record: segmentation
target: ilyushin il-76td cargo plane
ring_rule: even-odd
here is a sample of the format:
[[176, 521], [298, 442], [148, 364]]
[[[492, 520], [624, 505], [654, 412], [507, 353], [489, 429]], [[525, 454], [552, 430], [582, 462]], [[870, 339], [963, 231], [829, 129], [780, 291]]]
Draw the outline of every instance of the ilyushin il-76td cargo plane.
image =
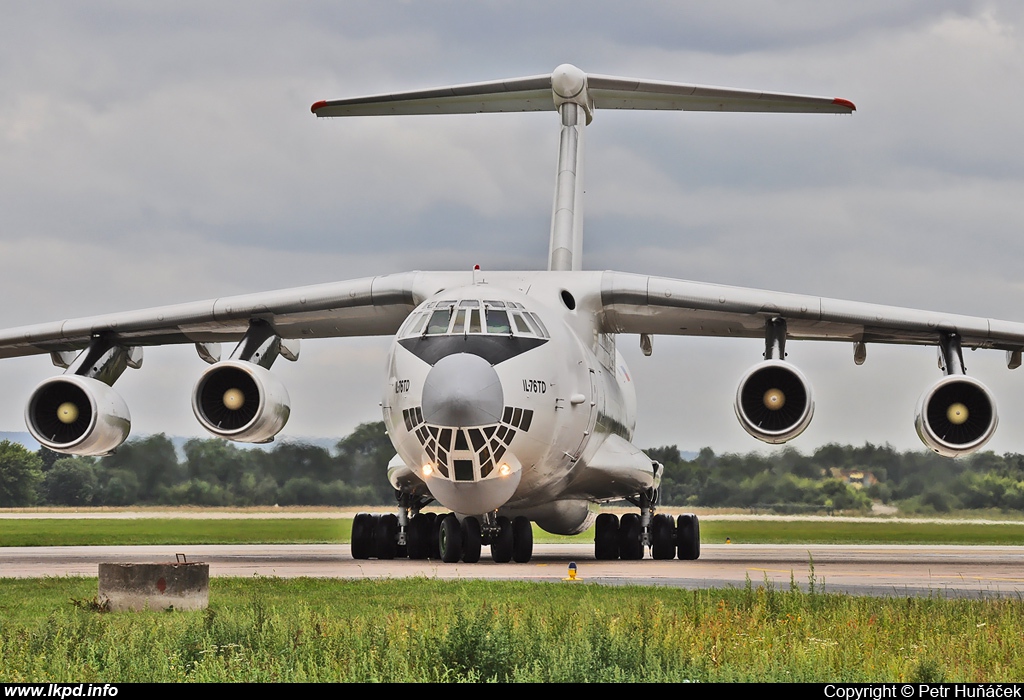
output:
[[[64, 373], [42, 381], [27, 400], [27, 428], [42, 445], [64, 454], [99, 455], [114, 451], [129, 435], [130, 411], [112, 386], [127, 367], [140, 367], [144, 345], [192, 342], [209, 366], [196, 382], [191, 401], [196, 418], [212, 435], [241, 442], [267, 443], [284, 428], [290, 412], [289, 394], [270, 369], [277, 358], [298, 359], [300, 339], [393, 334], [382, 401], [383, 417], [396, 452], [386, 473], [397, 495], [397, 513], [356, 516], [350, 549], [355, 558], [436, 558], [446, 562], [478, 562], [484, 544], [495, 562], [529, 561], [533, 550], [532, 522], [552, 533], [575, 534], [595, 525], [595, 554], [598, 559], [641, 559], [648, 548], [654, 559], [697, 559], [700, 552], [698, 518], [656, 513], [662, 467], [633, 445], [636, 393], [616, 343], [619, 334], [636, 334], [646, 355], [656, 334], [764, 338], [764, 357], [739, 378], [734, 413], [747, 433], [767, 443], [783, 443], [799, 435], [811, 423], [814, 407], [810, 382], [785, 356], [788, 339], [851, 342], [856, 364], [864, 362], [868, 342], [936, 345], [943, 376], [925, 390], [917, 406], [916, 428], [925, 445], [951, 458], [977, 450], [991, 438], [998, 422], [995, 401], [985, 385], [964, 374], [963, 347], [1004, 349], [1010, 369], [1021, 365], [1024, 324], [816, 297], [614, 272], [584, 271], [582, 263], [582, 159], [585, 130], [600, 109], [853, 113], [854, 104], [844, 99], [752, 91], [586, 74], [570, 64], [546, 75], [320, 102], [311, 107], [317, 117], [532, 111], [556, 111], [560, 133], [547, 271], [411, 272], [0, 330], [0, 357], [48, 353]], [[625, 499], [638, 509], [621, 516], [597, 512], [598, 503]], [[422, 509], [434, 501], [452, 512], [439, 517]], [[228, 359], [221, 359], [220, 343], [234, 345]]]

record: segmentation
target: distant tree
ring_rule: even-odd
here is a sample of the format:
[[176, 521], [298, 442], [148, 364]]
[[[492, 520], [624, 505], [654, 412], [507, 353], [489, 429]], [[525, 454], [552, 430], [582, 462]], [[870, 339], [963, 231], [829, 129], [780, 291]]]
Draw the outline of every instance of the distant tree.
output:
[[91, 505], [97, 492], [98, 484], [95, 464], [91, 458], [83, 457], [65, 457], [56, 461], [43, 477], [42, 492], [45, 502], [53, 505], [74, 506], [86, 506]]
[[305, 477], [324, 483], [337, 479], [339, 475], [339, 464], [323, 446], [298, 443], [283, 443], [278, 445], [271, 451], [258, 455], [263, 465], [263, 471], [272, 476], [280, 485], [291, 479]]
[[41, 469], [42, 461], [40, 457], [19, 444], [4, 440], [0, 444], [0, 507], [19, 507], [35, 505], [37, 497], [37, 486], [41, 480]]
[[[178, 457], [172, 442], [163, 433], [125, 442], [114, 454], [103, 458], [100, 464], [101, 469], [111, 474], [115, 472], [129, 472], [135, 475], [136, 485], [133, 500], [152, 501], [156, 499], [158, 491], [163, 487], [169, 487], [186, 479], [184, 469], [179, 463]], [[131, 489], [131, 480], [121, 475], [118, 480], [127, 488], [126, 497]]]
[[66, 456], [60, 453], [51, 450], [41, 445], [36, 452], [36, 454], [41, 460], [40, 470], [44, 473], [49, 470], [56, 461]]
[[355, 486], [369, 486], [377, 496], [378, 503], [390, 504], [394, 502], [394, 491], [387, 479], [387, 464], [396, 453], [382, 421], [374, 423], [365, 423], [356, 427], [352, 434], [338, 442], [337, 446], [339, 470], [339, 477], [345, 482]]
[[190, 440], [184, 445], [186, 471], [190, 480], [199, 480], [225, 488], [237, 484], [245, 473], [252, 471], [256, 463], [254, 456], [249, 450], [241, 449], [227, 441], [215, 438]]

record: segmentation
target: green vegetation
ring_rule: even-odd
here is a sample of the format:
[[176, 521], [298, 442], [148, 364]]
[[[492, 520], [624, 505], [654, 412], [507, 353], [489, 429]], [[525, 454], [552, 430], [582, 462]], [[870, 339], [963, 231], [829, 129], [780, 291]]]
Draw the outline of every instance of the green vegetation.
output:
[[[138, 545], [184, 544], [349, 543], [352, 519], [282, 518], [268, 519], [177, 519], [173, 518], [111, 519], [7, 519], [0, 530], [0, 546]], [[895, 522], [883, 520], [849, 521], [705, 520], [701, 524], [702, 542], [709, 544], [725, 543], [727, 537], [735, 544], [926, 544], [1018, 545], [1024, 541], [1024, 523], [982, 524], [956, 522]], [[552, 535], [534, 526], [535, 541], [539, 543], [593, 542], [593, 531], [571, 537]]]
[[289, 519], [285, 518], [263, 519], [212, 520], [160, 518], [143, 518], [130, 520], [116, 519], [16, 519], [4, 520], [0, 533], [0, 546], [167, 545], [305, 543], [347, 543], [351, 534], [351, 519]]
[[413, 681], [652, 682], [707, 681], [980, 682], [1013, 681], [1024, 677], [1024, 602], [1016, 599], [981, 601], [934, 598], [868, 598], [802, 591], [750, 584], [744, 589], [692, 591], [649, 587], [602, 587], [583, 584], [425, 580], [213, 579], [210, 610], [194, 612], [101, 613], [95, 608], [96, 579], [0, 580], [0, 682], [295, 681]]
[[872, 500], [899, 505], [901, 512], [927, 514], [948, 513], [958, 509], [994, 509], [1004, 512], [1024, 512], [1024, 455], [1009, 453], [1001, 456], [986, 451], [962, 459], [949, 459], [927, 451], [899, 453], [889, 445], [877, 446], [867, 443], [861, 447], [827, 444], [807, 456], [790, 447], [769, 453], [717, 454], [705, 447], [693, 460], [684, 459], [675, 446], [647, 450], [648, 455], [666, 465], [661, 497], [663, 504], [694, 506], [756, 508], [787, 512], [866, 510]]
[[[381, 422], [362, 424], [330, 450], [323, 446], [280, 442], [272, 447], [245, 449], [218, 439], [189, 439], [178, 454], [169, 438], [161, 434], [127, 442], [113, 454], [100, 459], [62, 456], [42, 448], [35, 455], [16, 444], [0, 441], [0, 507], [43, 505], [85, 506], [186, 505], [229, 507], [266, 505], [393, 506], [395, 496], [386, 478], [386, 465], [395, 453]], [[807, 456], [791, 448], [743, 454], [717, 454], [707, 447], [688, 460], [674, 446], [649, 449], [648, 454], [666, 467], [659, 501], [666, 506], [753, 509], [786, 513], [866, 512], [874, 501], [894, 505], [905, 514], [950, 513], [960, 509], [984, 510], [1010, 514], [1024, 512], [1024, 455], [985, 452], [953, 461], [925, 451], [899, 453], [891, 447], [866, 444], [860, 447], [826, 444]]]

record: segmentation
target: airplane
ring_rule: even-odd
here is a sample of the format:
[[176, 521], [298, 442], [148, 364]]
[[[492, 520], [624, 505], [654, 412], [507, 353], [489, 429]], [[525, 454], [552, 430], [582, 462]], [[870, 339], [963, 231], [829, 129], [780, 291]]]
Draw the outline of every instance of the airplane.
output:
[[[408, 272], [0, 330], [0, 358], [47, 353], [64, 373], [41, 381], [28, 398], [24, 418], [33, 437], [50, 450], [75, 455], [103, 455], [115, 450], [130, 434], [130, 412], [112, 386], [127, 368], [141, 368], [144, 346], [191, 342], [208, 366], [191, 392], [193, 413], [213, 436], [248, 443], [270, 442], [285, 427], [291, 409], [287, 389], [270, 369], [279, 356], [296, 362], [302, 339], [393, 334], [380, 408], [396, 453], [386, 470], [396, 494], [396, 513], [356, 515], [350, 549], [355, 559], [404, 557], [476, 563], [487, 545], [493, 562], [529, 562], [533, 551], [533, 522], [548, 532], [571, 535], [594, 527], [596, 559], [667, 559], [694, 560], [700, 556], [699, 520], [694, 514], [657, 513], [663, 467], [631, 443], [636, 421], [636, 391], [616, 343], [621, 335], [637, 335], [644, 355], [652, 354], [654, 335], [764, 338], [765, 352], [739, 379], [734, 404], [736, 417], [749, 435], [769, 444], [785, 443], [803, 433], [813, 418], [812, 384], [787, 357], [787, 340], [849, 342], [857, 365], [864, 363], [869, 342], [936, 346], [942, 375], [919, 398], [914, 425], [926, 447], [951, 458], [976, 451], [990, 440], [998, 423], [996, 402], [987, 387], [964, 372], [963, 347], [1004, 349], [1010, 370], [1020, 366], [1024, 335], [1022, 323], [611, 271], [585, 271], [582, 262], [582, 162], [585, 130], [600, 109], [853, 114], [856, 105], [846, 99], [744, 90], [590, 74], [564, 63], [550, 74], [318, 102], [310, 109], [318, 118], [535, 111], [554, 111], [558, 114], [559, 141], [547, 270]], [[620, 516], [600, 511], [600, 504], [626, 500], [638, 509]], [[423, 510], [435, 502], [452, 512], [439, 515]], [[221, 359], [221, 343], [235, 344], [228, 358]]]

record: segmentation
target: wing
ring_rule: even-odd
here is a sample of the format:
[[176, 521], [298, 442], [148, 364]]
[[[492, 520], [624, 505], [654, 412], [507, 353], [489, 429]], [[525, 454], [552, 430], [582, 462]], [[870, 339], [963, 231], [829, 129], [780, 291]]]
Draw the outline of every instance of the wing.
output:
[[[897, 307], [621, 273], [609, 272], [603, 274], [601, 296], [603, 311], [602, 328], [605, 332], [765, 338], [765, 360], [751, 367], [739, 380], [734, 407], [741, 426], [751, 435], [768, 443], [783, 443], [799, 435], [810, 423], [814, 410], [811, 384], [793, 364], [785, 361], [786, 338], [855, 342], [854, 362], [863, 363], [868, 342], [939, 346], [943, 377], [924, 390], [916, 410], [915, 427], [923, 442], [937, 453], [952, 457], [977, 451], [993, 436], [998, 422], [996, 403], [986, 386], [965, 374], [962, 347], [993, 348], [1007, 350], [1007, 367], [1020, 367], [1024, 336], [1024, 324], [998, 320]], [[644, 351], [650, 353], [649, 338], [642, 338]]]
[[607, 271], [603, 276], [601, 296], [604, 312], [603, 331], [621, 333], [738, 337], [765, 337], [767, 321], [774, 318], [785, 318], [788, 338], [796, 339], [931, 345], [939, 345], [944, 334], [959, 334], [961, 346], [1019, 351], [1024, 347], [1024, 324], [985, 318], [826, 298]]
[[103, 336], [115, 345], [131, 346], [236, 341], [244, 335], [254, 320], [266, 322], [280, 338], [291, 339], [394, 334], [422, 296], [415, 289], [424, 276], [420, 273], [405, 273], [200, 301], [141, 310], [39, 324], [0, 331], [0, 358], [77, 350], [87, 347], [95, 336]]

